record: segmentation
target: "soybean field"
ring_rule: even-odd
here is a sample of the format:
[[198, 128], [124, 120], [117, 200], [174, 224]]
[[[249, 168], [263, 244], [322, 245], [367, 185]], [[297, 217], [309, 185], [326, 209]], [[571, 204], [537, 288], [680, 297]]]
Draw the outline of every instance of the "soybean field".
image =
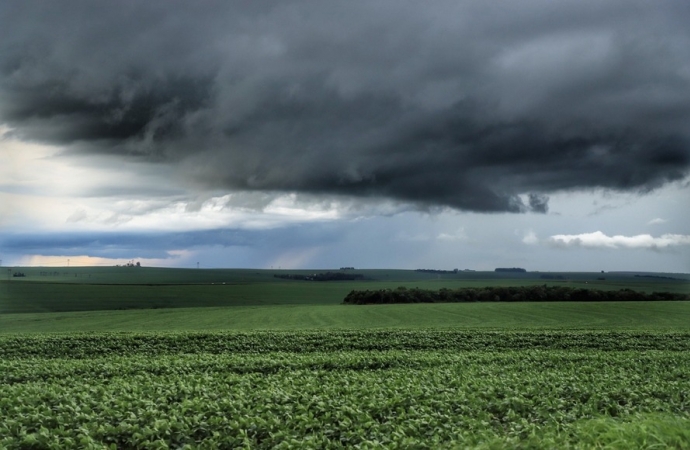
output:
[[351, 290], [410, 288], [443, 289], [544, 285], [609, 290], [626, 289], [688, 293], [688, 276], [623, 274], [558, 274], [424, 273], [409, 271], [362, 271], [364, 279], [322, 282], [310, 280], [312, 271], [277, 272], [242, 270], [180, 270], [131, 268], [65, 268], [48, 275], [39, 268], [22, 268], [26, 276], [0, 283], [0, 448], [186, 449], [239, 448], [387, 449], [392, 448], [690, 448], [690, 301], [463, 303], [351, 305], [342, 302]]
[[0, 446], [7, 448], [571, 448], [686, 448], [690, 440], [690, 336], [689, 332], [477, 331], [392, 330], [388, 331], [348, 331], [146, 334], [83, 334], [0, 337], [0, 380], [4, 394], [0, 404]]

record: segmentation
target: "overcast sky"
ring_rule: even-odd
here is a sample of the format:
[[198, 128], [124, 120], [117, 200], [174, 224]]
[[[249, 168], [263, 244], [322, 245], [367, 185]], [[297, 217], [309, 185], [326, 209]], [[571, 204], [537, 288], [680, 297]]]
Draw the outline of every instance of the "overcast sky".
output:
[[342, 266], [492, 270], [496, 267], [517, 266], [532, 270], [625, 270], [690, 272], [690, 3], [686, 1], [587, 0], [467, 1], [213, 1], [191, 2], [154, 0], [108, 2], [11, 0], [0, 3], [0, 258], [7, 265], [106, 265], [136, 260], [145, 265], [195, 267], [333, 268]]

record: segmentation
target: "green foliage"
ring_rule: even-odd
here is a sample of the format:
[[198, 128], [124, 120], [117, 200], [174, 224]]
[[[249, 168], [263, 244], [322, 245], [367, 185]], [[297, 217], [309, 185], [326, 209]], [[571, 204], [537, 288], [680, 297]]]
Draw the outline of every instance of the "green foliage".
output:
[[466, 447], [489, 448], [646, 448], [654, 445], [679, 448], [690, 446], [687, 430], [690, 417], [690, 357], [688, 333], [594, 332], [446, 332], [424, 330], [372, 332], [298, 332], [50, 335], [40, 336], [6, 336], [0, 339], [0, 448], [443, 448]]
[[578, 444], [582, 447], [614, 449], [618, 450], [662, 448], [671, 448], [678, 449], [690, 447], [690, 417], [682, 415], [675, 416], [670, 414], [646, 413], [624, 418], [600, 417], [576, 423], [573, 429], [570, 441]]
[[690, 332], [602, 331], [575, 331], [543, 330], [539, 331], [419, 330], [384, 330], [284, 331], [263, 331], [228, 333], [74, 333], [65, 334], [9, 335], [0, 337], [0, 359], [24, 359], [32, 357], [58, 359], [88, 359], [106, 354], [112, 356], [155, 356], [177, 354], [272, 353], [278, 352], [303, 353], [353, 351], [395, 351], [404, 350], [427, 351], [466, 351], [491, 350], [497, 351], [520, 350], [575, 350], [582, 349], [608, 351], [649, 351], [664, 350], [690, 353]]
[[443, 288], [438, 291], [434, 291], [415, 288], [411, 289], [400, 287], [396, 289], [370, 290], [358, 291], [353, 289], [345, 298], [343, 303], [350, 304], [427, 303], [449, 302], [456, 303], [481, 302], [591, 302], [640, 301], [679, 301], [690, 300], [690, 294], [665, 292], [656, 292], [648, 293], [635, 291], [630, 289], [612, 290], [603, 290], [541, 285], [542, 286], [523, 286], [471, 288], [449, 289]]

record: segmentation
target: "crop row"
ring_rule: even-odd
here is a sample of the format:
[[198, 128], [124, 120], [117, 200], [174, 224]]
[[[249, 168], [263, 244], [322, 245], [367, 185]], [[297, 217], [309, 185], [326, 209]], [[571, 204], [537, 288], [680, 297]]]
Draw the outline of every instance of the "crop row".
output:
[[192, 353], [224, 354], [229, 353], [272, 353], [279, 352], [302, 353], [352, 351], [435, 350], [464, 351], [493, 350], [527, 350], [531, 349], [556, 350], [644, 351], [651, 350], [690, 351], [690, 332], [599, 331], [518, 331], [440, 330], [391, 330], [369, 331], [364, 330], [342, 331], [255, 332], [241, 333], [105, 333], [83, 334], [27, 335], [11, 335], [0, 337], [0, 359], [43, 358], [90, 358], [108, 355], [134, 356], [139, 355], [153, 356]]
[[0, 385], [8, 386], [16, 384], [36, 382], [67, 383], [74, 377], [100, 382], [123, 377], [210, 374], [261, 374], [268, 375], [286, 371], [312, 370], [321, 371], [368, 371], [401, 369], [406, 370], [430, 369], [452, 365], [459, 366], [506, 365], [528, 372], [538, 365], [543, 369], [554, 368], [576, 370], [586, 374], [588, 369], [580, 364], [594, 364], [598, 366], [616, 365], [624, 360], [629, 364], [651, 366], [660, 364], [667, 367], [666, 379], [690, 383], [690, 375], [685, 366], [677, 364], [679, 356], [677, 352], [662, 351], [634, 352], [618, 352], [613, 355], [609, 352], [524, 350], [526, 351], [485, 351], [471, 352], [427, 351], [349, 352], [301, 354], [281, 353], [248, 355], [244, 354], [197, 354], [163, 355], [153, 358], [146, 356], [116, 357], [103, 357], [88, 359], [13, 359], [0, 361]]
[[0, 448], [283, 448], [437, 448], [455, 446], [525, 445], [532, 443], [547, 447], [577, 445], [582, 425], [605, 417], [619, 424], [638, 421], [646, 417], [672, 418], [680, 434], [690, 422], [690, 353], [669, 351], [625, 352], [542, 350], [468, 351], [407, 351], [378, 352], [345, 351], [307, 353], [138, 355], [74, 359], [21, 358], [0, 361]]

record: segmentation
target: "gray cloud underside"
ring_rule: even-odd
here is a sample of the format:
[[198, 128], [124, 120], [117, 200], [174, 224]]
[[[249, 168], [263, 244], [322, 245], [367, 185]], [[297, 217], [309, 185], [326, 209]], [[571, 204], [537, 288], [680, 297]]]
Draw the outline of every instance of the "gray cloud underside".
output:
[[547, 212], [549, 192], [597, 188], [643, 192], [688, 175], [690, 163], [690, 8], [686, 1], [539, 1], [519, 2], [445, 2], [355, 1], [338, 3], [295, 1], [266, 4], [259, 2], [207, 2], [193, 5], [181, 2], [7, 2], [0, 6], [0, 122], [8, 123], [20, 138], [63, 145], [77, 152], [109, 153], [178, 165], [183, 181], [203, 189], [296, 192], [389, 198], [429, 206], [444, 206], [473, 211]]
[[315, 227], [289, 226], [282, 228], [267, 230], [220, 229], [170, 233], [106, 233], [102, 232], [46, 234], [34, 233], [8, 235], [0, 240], [0, 245], [6, 253], [47, 255], [52, 256], [76, 256], [87, 255], [95, 257], [130, 259], [135, 258], [172, 258], [171, 252], [182, 249], [193, 249], [201, 247], [244, 247], [262, 250], [267, 249], [274, 252], [305, 245], [317, 246], [331, 243], [342, 235], [342, 230], [335, 226]]

